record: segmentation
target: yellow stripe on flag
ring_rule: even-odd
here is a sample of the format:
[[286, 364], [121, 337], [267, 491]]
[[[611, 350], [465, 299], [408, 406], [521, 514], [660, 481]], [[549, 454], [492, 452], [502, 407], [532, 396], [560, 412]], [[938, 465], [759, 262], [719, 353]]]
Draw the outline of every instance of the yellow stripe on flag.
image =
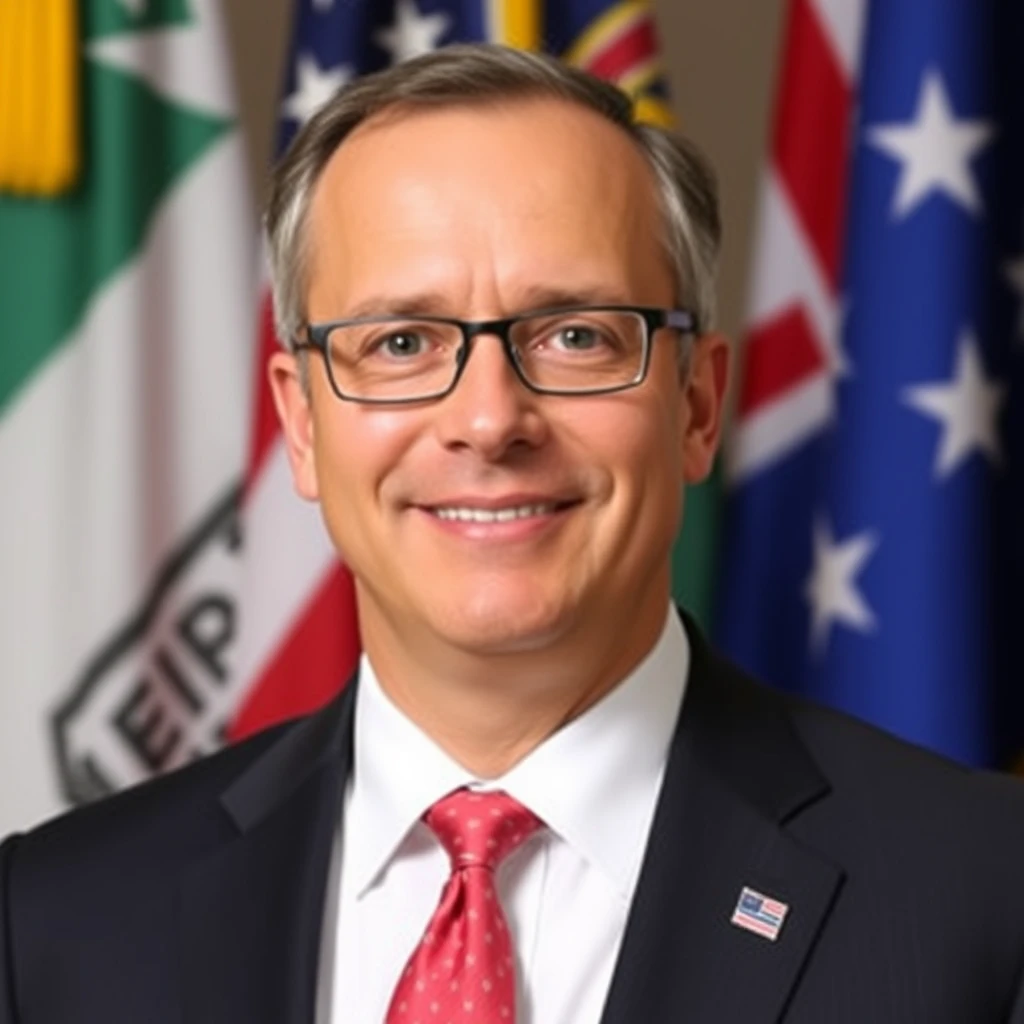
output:
[[47, 50], [51, 58], [50, 65], [51, 97], [49, 126], [45, 146], [45, 170], [42, 182], [43, 189], [49, 193], [69, 188], [76, 180], [80, 162], [80, 132], [78, 27], [74, 0], [48, 0]]
[[20, 123], [14, 101], [17, 93], [17, 80], [19, 72], [17, 40], [23, 33], [21, 26], [22, 16], [27, 10], [24, 0], [9, 0], [5, 3], [0, 3], [0, 187], [7, 182], [14, 182], [19, 176], [16, 160], [18, 149], [15, 144], [15, 139]]
[[638, 94], [649, 88], [663, 73], [660, 60], [656, 56], [644, 64], [618, 78], [617, 85], [624, 91], [632, 95]]
[[646, 123], [669, 129], [676, 128], [676, 120], [672, 111], [668, 104], [656, 97], [648, 94], [642, 94], [634, 98], [634, 119], [639, 123]]
[[607, 42], [609, 38], [621, 34], [629, 23], [645, 19], [649, 13], [649, 5], [647, 0], [626, 0], [613, 6], [595, 19], [568, 51], [565, 58], [569, 63], [582, 66], [586, 65], [595, 52]]
[[542, 40], [540, 0], [489, 0], [491, 28], [491, 37], [494, 42], [520, 49], [535, 51], [540, 49]]
[[79, 114], [79, 81], [76, 0], [1, 0], [0, 5], [0, 189], [24, 195], [51, 196], [72, 186], [80, 165]]

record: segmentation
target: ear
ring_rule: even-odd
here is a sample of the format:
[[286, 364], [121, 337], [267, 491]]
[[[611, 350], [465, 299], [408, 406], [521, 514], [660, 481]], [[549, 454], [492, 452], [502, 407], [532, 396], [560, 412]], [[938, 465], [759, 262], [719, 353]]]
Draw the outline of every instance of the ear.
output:
[[296, 492], [305, 499], [315, 501], [319, 497], [314, 454], [314, 427], [310, 398], [301, 379], [298, 359], [293, 353], [278, 351], [273, 354], [268, 362], [268, 378], [283, 436]]
[[711, 471], [721, 438], [725, 398], [728, 385], [731, 354], [731, 348], [726, 338], [717, 332], [699, 336], [690, 354], [690, 368], [683, 386], [685, 407], [684, 412], [686, 426], [683, 437], [682, 466], [684, 482], [697, 483], [706, 478]]

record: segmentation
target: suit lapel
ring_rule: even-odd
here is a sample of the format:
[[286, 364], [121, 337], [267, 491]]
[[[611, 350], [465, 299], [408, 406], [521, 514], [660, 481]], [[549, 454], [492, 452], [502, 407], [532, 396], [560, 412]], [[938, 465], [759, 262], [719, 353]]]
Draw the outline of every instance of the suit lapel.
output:
[[179, 924], [186, 1024], [219, 1024], [236, 1019], [251, 1024], [314, 1024], [321, 925], [330, 859], [351, 757], [351, 724], [355, 685], [349, 683], [341, 697], [318, 714], [289, 729], [220, 798], [234, 833], [223, 846], [185, 871], [181, 886]]
[[[801, 970], [824, 923], [842, 878], [841, 871], [792, 839], [784, 826], [805, 808], [827, 795], [828, 787], [782, 709], [780, 699], [756, 687], [712, 655], [693, 623], [687, 623], [693, 655], [688, 690], [668, 761], [659, 804], [601, 1024], [684, 1020], [691, 1024], [770, 1024], [779, 1021]], [[775, 942], [729, 923], [744, 886], [785, 903], [789, 909]]]
[[[687, 695], [672, 746], [648, 846], [601, 1024], [686, 1020], [688, 1024], [777, 1024], [842, 882], [842, 871], [790, 837], [785, 826], [829, 789], [775, 697], [759, 689], [712, 655], [693, 623], [687, 622], [693, 656]], [[219, 1024], [232, 1019], [252, 1024], [314, 1024], [321, 927], [329, 863], [350, 761], [355, 682], [328, 708], [284, 733], [221, 797], [232, 834], [223, 845], [187, 870], [181, 883], [180, 922], [183, 989], [186, 1024]], [[729, 923], [744, 886], [788, 904], [788, 914], [774, 943]]]

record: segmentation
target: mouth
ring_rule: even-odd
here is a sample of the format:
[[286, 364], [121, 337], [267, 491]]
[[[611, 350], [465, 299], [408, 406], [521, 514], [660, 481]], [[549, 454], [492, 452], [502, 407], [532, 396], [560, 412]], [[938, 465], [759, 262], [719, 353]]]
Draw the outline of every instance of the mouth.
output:
[[548, 501], [505, 505], [500, 507], [483, 507], [467, 504], [434, 506], [427, 509], [431, 514], [442, 520], [484, 524], [503, 523], [552, 515], [575, 505], [577, 501]]
[[541, 537], [564, 521], [567, 513], [583, 504], [582, 497], [554, 498], [532, 494], [518, 494], [499, 497], [459, 496], [428, 504], [415, 506], [448, 534], [465, 539], [509, 542]]

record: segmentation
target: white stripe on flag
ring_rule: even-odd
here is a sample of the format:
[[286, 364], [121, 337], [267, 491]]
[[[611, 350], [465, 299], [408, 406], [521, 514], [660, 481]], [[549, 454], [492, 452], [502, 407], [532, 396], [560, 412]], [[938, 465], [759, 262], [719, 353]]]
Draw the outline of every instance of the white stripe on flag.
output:
[[725, 449], [725, 470], [727, 482], [734, 484], [768, 467], [791, 452], [813, 434], [830, 423], [835, 415], [834, 387], [830, 375], [821, 373], [802, 385], [791, 389], [781, 398], [756, 413], [748, 415], [735, 425]]
[[848, 80], [856, 81], [859, 76], [859, 66], [867, 12], [867, 0], [813, 0], [812, 6], [816, 11], [823, 28], [829, 36], [835, 54]]
[[242, 591], [245, 597], [239, 640], [239, 677], [245, 689], [256, 681], [328, 574], [337, 566], [337, 556], [320, 516], [319, 506], [302, 500], [295, 494], [283, 442], [279, 437], [274, 443], [246, 500], [243, 523], [247, 556]]
[[838, 327], [838, 306], [831, 294], [831, 290], [776, 172], [772, 170], [764, 175], [755, 236], [756, 259], [751, 297], [750, 322], [754, 326], [772, 318], [795, 303], [806, 311], [817, 339], [835, 367], [843, 364], [837, 348]]

